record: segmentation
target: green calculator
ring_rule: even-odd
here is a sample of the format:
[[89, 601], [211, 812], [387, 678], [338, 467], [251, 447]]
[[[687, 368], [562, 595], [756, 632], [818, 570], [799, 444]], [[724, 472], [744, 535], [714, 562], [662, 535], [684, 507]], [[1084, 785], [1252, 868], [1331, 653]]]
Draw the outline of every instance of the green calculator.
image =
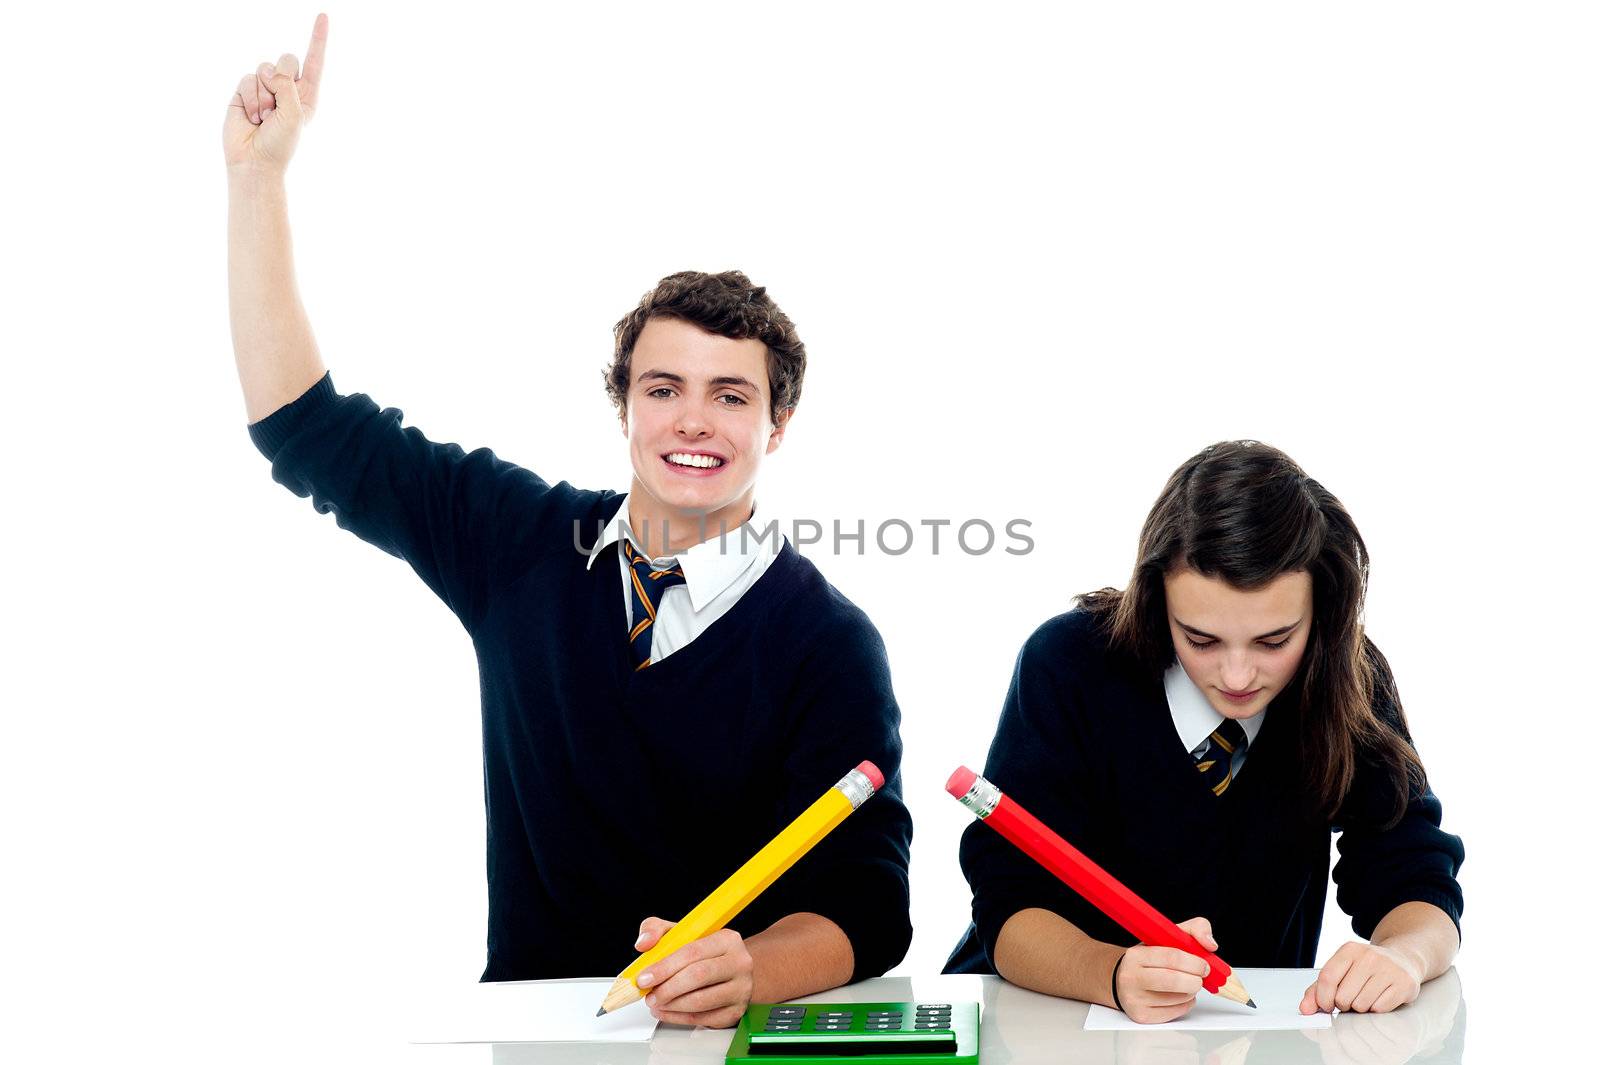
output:
[[824, 1065], [844, 1059], [874, 1058], [891, 1065], [976, 1065], [978, 1060], [979, 1010], [978, 1003], [819, 1003], [792, 1005], [751, 1005], [739, 1023], [725, 1059], [729, 1065], [778, 1060], [794, 1065]]

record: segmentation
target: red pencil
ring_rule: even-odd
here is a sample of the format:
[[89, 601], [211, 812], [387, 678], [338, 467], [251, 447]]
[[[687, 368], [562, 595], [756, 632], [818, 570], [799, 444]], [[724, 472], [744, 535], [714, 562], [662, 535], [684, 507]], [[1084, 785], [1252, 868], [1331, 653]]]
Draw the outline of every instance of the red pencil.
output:
[[1255, 1004], [1228, 964], [1134, 893], [988, 781], [963, 765], [950, 776], [945, 789], [975, 814], [1144, 944], [1175, 948], [1199, 957], [1211, 966], [1202, 986], [1208, 991], [1254, 1008]]

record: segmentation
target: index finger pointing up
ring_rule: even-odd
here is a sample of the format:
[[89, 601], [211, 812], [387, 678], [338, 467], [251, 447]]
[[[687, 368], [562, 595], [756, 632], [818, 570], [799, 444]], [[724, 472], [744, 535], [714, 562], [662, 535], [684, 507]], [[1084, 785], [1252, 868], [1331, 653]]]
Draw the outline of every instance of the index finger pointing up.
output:
[[328, 30], [328, 15], [319, 13], [315, 21], [311, 40], [306, 53], [305, 62], [299, 79], [303, 86], [302, 103], [315, 108], [323, 68]]

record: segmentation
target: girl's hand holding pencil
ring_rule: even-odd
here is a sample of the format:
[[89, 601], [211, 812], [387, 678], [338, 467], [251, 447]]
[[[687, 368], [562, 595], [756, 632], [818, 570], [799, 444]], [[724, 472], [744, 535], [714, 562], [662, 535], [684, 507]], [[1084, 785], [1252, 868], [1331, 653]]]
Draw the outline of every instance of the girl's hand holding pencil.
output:
[[[1140, 1023], [1161, 1023], [1182, 1017], [1192, 1009], [1209, 968], [1206, 962], [1193, 954], [1175, 948], [1140, 944], [1128, 949], [1117, 968], [1115, 977], [1117, 997], [1123, 1011], [1130, 1019]], [[1177, 927], [1194, 936], [1206, 949], [1215, 952], [1218, 947], [1207, 918], [1197, 917], [1178, 923]]]

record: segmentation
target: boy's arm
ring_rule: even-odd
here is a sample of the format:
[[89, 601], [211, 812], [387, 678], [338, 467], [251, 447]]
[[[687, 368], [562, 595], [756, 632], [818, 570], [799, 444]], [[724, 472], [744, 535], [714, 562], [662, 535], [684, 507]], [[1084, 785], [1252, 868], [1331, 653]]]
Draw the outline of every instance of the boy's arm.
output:
[[295, 283], [284, 174], [250, 170], [229, 171], [228, 255], [230, 319], [236, 365], [244, 394], [248, 422], [258, 422], [303, 394], [326, 373]]
[[[811, 970], [818, 980], [790, 994], [803, 994], [882, 975], [902, 960], [911, 942], [908, 869], [913, 824], [902, 797], [900, 711], [893, 690], [886, 648], [871, 619], [851, 605], [813, 641], [799, 671], [800, 681], [792, 695], [795, 711], [790, 733], [780, 738], [787, 750], [783, 772], [785, 787], [781, 805], [785, 817], [796, 815], [862, 760], [871, 760], [883, 774], [886, 783], [770, 889], [751, 921], [768, 923], [752, 940], [765, 936], [798, 914], [839, 932], [848, 948], [849, 966], [821, 981], [822, 970]], [[779, 968], [790, 968], [812, 959], [805, 953], [777, 960]], [[798, 968], [771, 978], [789, 988], [802, 973]]]
[[[883, 643], [866, 616], [850, 606], [843, 621], [816, 641], [799, 673], [804, 682], [793, 695], [793, 735], [773, 738], [789, 751], [782, 775], [786, 785], [779, 807], [781, 822], [799, 813], [858, 762], [868, 758], [885, 774], [885, 784], [740, 915], [739, 924], [760, 930], [743, 937], [732, 926], [689, 944], [647, 970], [656, 977], [651, 1008], [665, 1022], [720, 1027], [735, 1024], [749, 1003], [782, 1001], [883, 974], [903, 958], [911, 938], [907, 873], [912, 822], [901, 796], [899, 719]], [[645, 922], [637, 949], [648, 949], [672, 923], [653, 918]]]
[[763, 931], [750, 937], [746, 943], [754, 963], [752, 1001], [762, 1003], [783, 1001], [850, 982], [854, 967], [854, 954], [849, 939], [838, 925], [828, 918], [813, 913], [794, 913], [780, 919]]
[[303, 71], [296, 56], [284, 54], [275, 67], [265, 63], [242, 79], [225, 116], [223, 141], [229, 193], [228, 258], [231, 333], [249, 422], [257, 422], [304, 393], [326, 373], [296, 288], [284, 177], [302, 128], [317, 107], [327, 38], [328, 17], [317, 16]]
[[284, 55], [275, 67], [265, 63], [240, 82], [222, 131], [229, 191], [228, 256], [231, 330], [252, 439], [273, 463], [273, 477], [363, 539], [407, 561], [472, 631], [483, 615], [491, 590], [514, 574], [502, 570], [533, 553], [568, 549], [574, 534], [558, 518], [587, 513], [602, 497], [565, 488], [556, 493], [537, 477], [481, 448], [469, 454], [457, 445], [434, 443], [413, 427], [402, 428], [400, 410], [380, 409], [365, 395], [337, 395], [325, 370], [295, 285], [284, 176], [302, 127], [316, 107], [327, 34], [327, 16], [317, 18], [303, 74], [294, 55]]

